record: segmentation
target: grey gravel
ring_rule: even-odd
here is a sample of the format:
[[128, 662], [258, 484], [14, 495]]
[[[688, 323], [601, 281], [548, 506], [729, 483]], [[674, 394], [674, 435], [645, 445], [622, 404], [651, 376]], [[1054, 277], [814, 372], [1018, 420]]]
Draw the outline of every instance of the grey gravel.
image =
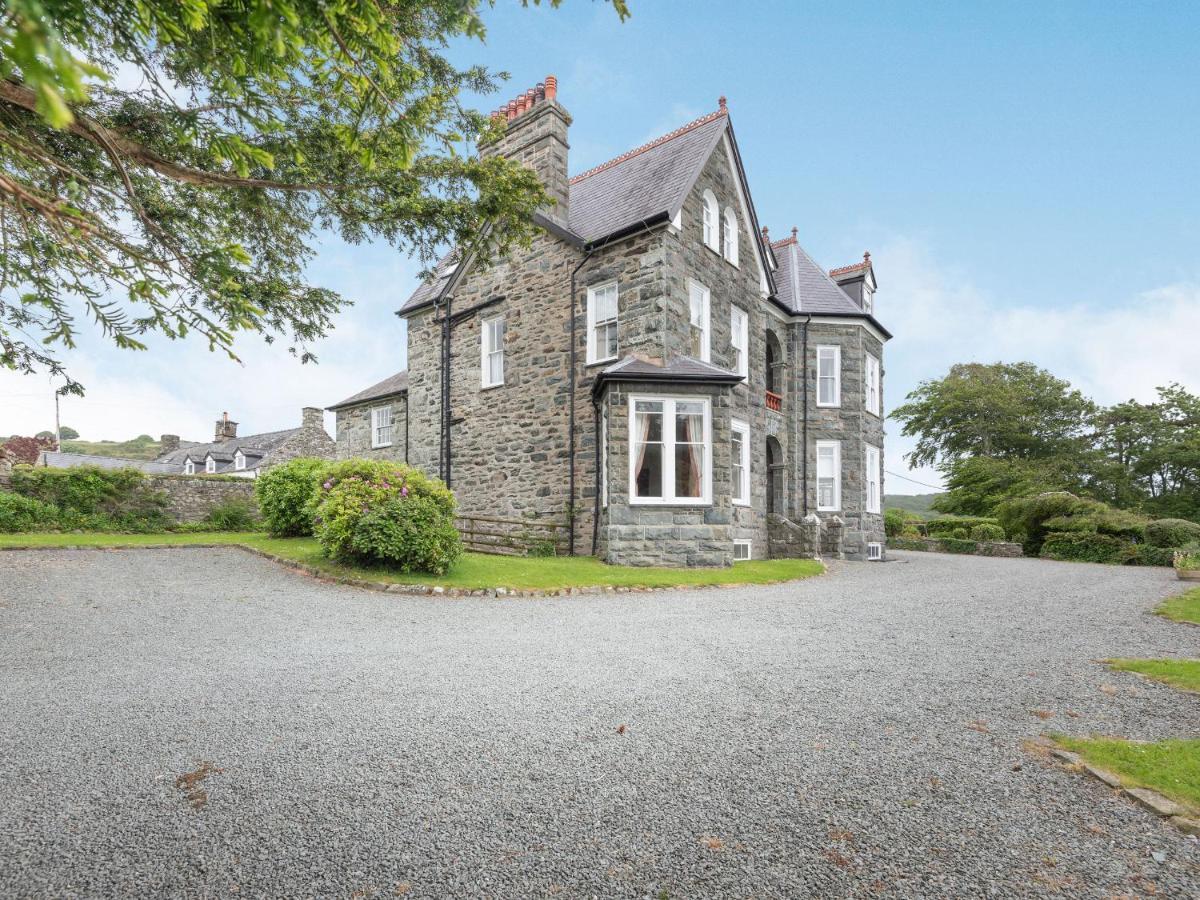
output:
[[[1200, 631], [1149, 615], [1156, 600], [1181, 588], [1168, 571], [910, 553], [884, 564], [839, 564], [826, 576], [791, 585], [537, 600], [394, 596], [322, 584], [235, 550], [0, 553], [0, 888], [2, 896], [674, 896], [1200, 896], [1200, 843], [1110, 788], [1022, 745], [1046, 732], [1118, 734], [1140, 739], [1196, 735], [1200, 699], [1099, 665], [1108, 656], [1200, 655]], [[179, 787], [177, 778], [208, 764], [213, 772]]]

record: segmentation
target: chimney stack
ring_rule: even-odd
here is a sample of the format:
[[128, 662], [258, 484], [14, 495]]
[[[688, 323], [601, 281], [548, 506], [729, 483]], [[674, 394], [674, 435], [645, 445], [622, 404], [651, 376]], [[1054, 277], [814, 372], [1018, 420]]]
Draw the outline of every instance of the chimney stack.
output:
[[555, 205], [547, 213], [565, 224], [568, 218], [569, 204], [568, 151], [568, 130], [572, 120], [568, 112], [557, 101], [557, 78], [549, 74], [543, 83], [538, 83], [491, 113], [492, 119], [506, 121], [506, 133], [495, 142], [480, 146], [480, 154], [485, 157], [497, 155], [517, 161], [535, 170]]
[[160, 438], [160, 454], [165, 454], [173, 452], [180, 448], [180, 436], [172, 434], [163, 434]]
[[215, 430], [215, 434], [214, 441], [219, 442], [235, 439], [237, 435], [237, 422], [231, 421], [228, 416], [228, 412], [224, 412], [221, 419], [217, 420]]
[[306, 430], [319, 430], [324, 431], [324, 410], [314, 407], [304, 407], [302, 410], [302, 428]]

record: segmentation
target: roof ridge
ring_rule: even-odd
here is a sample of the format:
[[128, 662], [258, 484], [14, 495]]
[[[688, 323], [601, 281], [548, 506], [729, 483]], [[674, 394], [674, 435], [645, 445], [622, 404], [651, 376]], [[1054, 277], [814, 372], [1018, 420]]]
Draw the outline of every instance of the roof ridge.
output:
[[715, 119], [728, 116], [728, 110], [723, 106], [717, 110], [694, 120], [668, 133], [608, 161], [585, 171], [569, 179], [569, 184], [573, 185], [585, 179], [608, 169], [640, 154], [663, 144]]
[[828, 274], [831, 276], [848, 272], [858, 269], [867, 268], [871, 266], [870, 251], [864, 253], [864, 259], [857, 263], [828, 270]]

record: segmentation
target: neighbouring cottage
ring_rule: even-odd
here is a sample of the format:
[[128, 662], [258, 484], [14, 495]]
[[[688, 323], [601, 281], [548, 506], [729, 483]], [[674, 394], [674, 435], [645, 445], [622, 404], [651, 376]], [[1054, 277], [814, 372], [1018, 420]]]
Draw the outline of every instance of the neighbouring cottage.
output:
[[338, 404], [338, 455], [384, 454], [403, 459], [448, 482], [464, 513], [569, 522], [569, 552], [595, 554], [612, 563], [648, 565], [728, 565], [732, 560], [823, 552], [859, 559], [883, 556], [883, 346], [891, 336], [874, 315], [876, 280], [869, 253], [858, 263], [826, 273], [791, 236], [772, 242], [758, 220], [724, 97], [716, 111], [593, 169], [568, 177], [568, 113], [558, 100], [556, 79], [551, 76], [492, 115], [507, 120], [506, 135], [480, 153], [516, 158], [537, 171], [555, 205], [535, 217], [542, 230], [529, 249], [487, 264], [449, 253], [397, 313], [408, 323], [408, 370]]
[[327, 408], [336, 414], [336, 454], [339, 459], [354, 458], [372, 458], [408, 462], [407, 398], [408, 371], [401, 371]]
[[262, 470], [298, 457], [334, 458], [335, 444], [323, 427], [323, 410], [307, 406], [302, 410], [301, 425], [296, 428], [239, 437], [237, 431], [238, 423], [230, 420], [227, 412], [216, 422], [214, 440], [206, 443], [181, 442], [177, 435], [163, 435], [161, 439], [163, 451], [154, 461], [155, 465], [165, 465], [168, 471], [179, 474], [222, 474], [253, 478]]

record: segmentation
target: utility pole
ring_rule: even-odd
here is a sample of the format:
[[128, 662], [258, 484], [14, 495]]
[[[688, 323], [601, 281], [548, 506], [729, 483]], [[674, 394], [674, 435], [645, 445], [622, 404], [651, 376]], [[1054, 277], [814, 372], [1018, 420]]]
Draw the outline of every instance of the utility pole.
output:
[[61, 433], [59, 409], [59, 403], [60, 397], [57, 389], [54, 394], [55, 402], [55, 451], [61, 451]]

